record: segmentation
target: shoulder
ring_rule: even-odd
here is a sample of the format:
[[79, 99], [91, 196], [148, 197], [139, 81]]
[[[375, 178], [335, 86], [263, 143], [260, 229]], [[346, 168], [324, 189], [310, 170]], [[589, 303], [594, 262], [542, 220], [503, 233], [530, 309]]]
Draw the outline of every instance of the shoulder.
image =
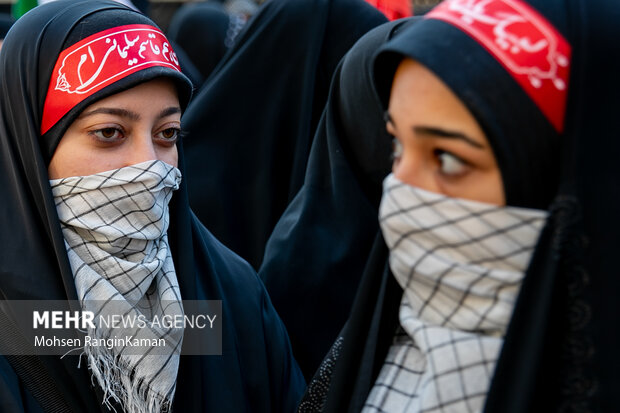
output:
[[[246, 322], [257, 317], [262, 320], [255, 320], [252, 324], [264, 321], [265, 314], [262, 310], [266, 307], [272, 306], [264, 285], [254, 269], [250, 264], [223, 244], [209, 231], [202, 224], [194, 215], [192, 225], [194, 248], [194, 259], [196, 274], [197, 299], [222, 300], [223, 308], [235, 319], [241, 318]], [[267, 312], [270, 314], [276, 310]]]
[[252, 290], [257, 293], [260, 292], [262, 285], [253, 267], [245, 260], [219, 241], [199, 220], [193, 213], [192, 215], [192, 226], [195, 260], [200, 273], [208, 272], [211, 277], [215, 277], [221, 284], [221, 286], [229, 288], [240, 287], [244, 290], [248, 291]]
[[220, 361], [228, 363], [227, 371], [231, 374], [237, 371], [249, 390], [245, 396], [256, 411], [285, 412], [294, 411], [305, 387], [304, 379], [293, 357], [287, 332], [271, 301], [263, 284], [253, 268], [244, 260], [221, 243], [194, 217], [193, 230], [195, 259], [199, 281], [198, 289], [205, 292], [205, 298], [221, 300], [224, 322], [223, 329], [223, 357]]

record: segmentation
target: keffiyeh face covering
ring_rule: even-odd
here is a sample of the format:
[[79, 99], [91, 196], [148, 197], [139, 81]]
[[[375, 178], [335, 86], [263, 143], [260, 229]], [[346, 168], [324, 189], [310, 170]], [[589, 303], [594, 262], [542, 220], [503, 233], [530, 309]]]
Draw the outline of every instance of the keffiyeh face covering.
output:
[[[169, 219], [168, 204], [174, 190], [178, 189], [181, 178], [180, 170], [158, 160], [154, 160], [88, 176], [64, 178], [50, 181], [58, 212], [77, 291], [83, 310], [93, 311], [96, 318], [114, 314], [142, 316], [147, 320], [183, 314], [179, 288], [167, 238]], [[115, 337], [164, 338], [166, 346], [157, 349], [157, 354], [148, 354], [148, 349], [139, 353], [134, 349], [118, 345], [84, 347], [92, 373], [104, 391], [104, 402], [116, 401], [128, 412], [157, 412], [169, 410], [175, 389], [183, 331], [179, 328], [167, 328], [147, 322], [146, 326], [103, 328], [96, 323], [97, 329], [87, 332], [91, 337], [104, 338]]]
[[380, 225], [390, 252], [390, 268], [404, 292], [399, 313], [400, 327], [378, 378], [366, 402], [365, 411], [416, 412], [477, 412], [482, 410], [492, 375], [520, 286], [547, 215], [546, 211], [511, 207], [504, 207], [449, 197], [410, 186], [389, 175], [384, 182], [384, 191], [380, 209]]

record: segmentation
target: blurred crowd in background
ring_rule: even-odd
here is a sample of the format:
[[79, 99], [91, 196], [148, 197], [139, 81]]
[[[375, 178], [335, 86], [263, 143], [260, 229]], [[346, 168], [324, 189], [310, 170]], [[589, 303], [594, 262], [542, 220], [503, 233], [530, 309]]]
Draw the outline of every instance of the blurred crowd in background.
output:
[[[613, 60], [620, 9], [614, 0], [232, 0], [196, 2], [119, 0], [139, 13], [109, 1], [68, 3], [68, 8], [109, 7], [139, 22], [150, 16], [166, 34], [163, 50], [171, 45], [180, 63], [174, 75], [183, 77], [182, 129], [178, 161], [183, 180], [171, 233], [175, 258], [188, 261], [179, 273], [184, 294], [195, 295], [194, 274], [204, 270], [205, 291], [215, 290], [241, 314], [227, 340], [240, 345], [220, 359], [203, 359], [205, 382], [221, 384], [220, 373], [245, 382], [275, 371], [276, 380], [257, 379], [265, 389], [276, 389], [273, 400], [293, 404], [291, 391], [303, 392], [302, 373], [308, 385], [298, 412], [389, 411], [479, 411], [485, 406], [485, 412], [618, 411], [620, 329], [613, 329], [620, 311], [620, 283], [617, 276], [618, 192], [616, 162], [620, 145], [614, 134], [618, 107], [618, 63]], [[31, 17], [66, 5], [51, 3], [19, 18], [38, 4], [36, 0], [3, 4], [2, 35], [14, 24], [1, 53], [3, 90], [3, 125], [4, 161], [4, 198], [15, 213], [2, 212], [4, 245], [14, 244], [14, 233], [26, 234], [31, 250], [46, 255], [49, 248], [36, 246], [54, 220], [9, 229], [24, 206], [18, 202], [48, 189], [43, 169], [27, 189], [10, 179], [30, 166], [18, 161], [44, 158], [37, 152], [28, 157], [22, 147], [39, 149], [41, 138], [30, 113], [44, 105], [28, 95], [30, 85], [65, 85], [40, 80], [52, 67], [42, 58], [34, 65], [24, 58], [46, 53]], [[245, 346], [263, 334], [247, 297], [258, 297], [273, 323], [287, 327], [265, 337], [286, 345], [263, 367]], [[6, 298], [16, 289], [10, 282], [28, 282], [30, 259], [12, 273], [1, 267], [0, 290]], [[247, 402], [256, 411], [277, 412], [261, 399], [270, 392], [257, 385], [236, 385], [262, 400]], [[214, 368], [206, 363], [235, 362], [240, 354], [248, 369]], [[255, 284], [227, 284], [238, 272], [248, 273]], [[47, 22], [74, 24], [63, 8]], [[292, 372], [291, 388], [279, 372], [283, 359]], [[66, 32], [49, 29], [48, 37], [64, 45]], [[52, 256], [46, 279], [55, 283], [56, 256]], [[205, 396], [204, 403], [226, 412], [215, 396]], [[200, 393], [188, 386], [181, 389], [189, 400]], [[104, 67], [116, 44], [109, 46], [100, 67]], [[297, 365], [287, 360], [288, 339]], [[202, 385], [181, 374], [183, 384]], [[56, 213], [50, 200], [46, 217]], [[72, 18], [88, 20], [92, 15], [84, 13]], [[121, 80], [113, 83], [124, 92]]]
[[[185, 5], [193, 3], [204, 3], [219, 4], [223, 6], [228, 13], [248, 17], [255, 13], [257, 7], [266, 0], [173, 0], [158, 0], [154, 1], [146, 0], [136, 0], [131, 3], [151, 17], [162, 29], [166, 29], [174, 15], [179, 9]], [[0, 12], [4, 18], [8, 15], [14, 17], [18, 16], [37, 4], [37, 0], [4, 0], [0, 2]], [[441, 1], [439, 0], [408, 0], [405, 2], [398, 2], [401, 9], [403, 9], [403, 5], [410, 4], [411, 12], [415, 11], [415, 14], [423, 14]], [[391, 2], [382, 0], [368, 0], [369, 3], [380, 7], [385, 4], [391, 4]]]
[[[181, 8], [189, 6], [195, 3], [204, 3], [213, 6], [213, 10], [217, 10], [227, 14], [235, 21], [233, 25], [238, 28], [257, 11], [257, 7], [266, 0], [208, 0], [204, 1], [190, 0], [178, 0], [174, 1], [160, 0], [155, 1], [145, 0], [120, 0], [120, 2], [133, 5], [151, 18], [166, 32], [175, 15]], [[371, 4], [383, 11], [389, 19], [411, 16], [413, 14], [424, 14], [441, 0], [366, 0]], [[0, 37], [4, 37], [13, 21], [31, 8], [48, 0], [11, 0], [0, 1]]]

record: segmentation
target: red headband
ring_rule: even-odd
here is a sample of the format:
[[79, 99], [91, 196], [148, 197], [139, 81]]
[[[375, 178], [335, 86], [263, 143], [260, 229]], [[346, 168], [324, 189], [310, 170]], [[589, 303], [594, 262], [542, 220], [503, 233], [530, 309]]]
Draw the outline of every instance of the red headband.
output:
[[450, 23], [465, 32], [487, 49], [504, 67], [530, 97], [553, 126], [559, 133], [563, 132], [567, 94], [571, 49], [569, 43], [545, 17], [521, 0], [445, 0], [425, 16]]
[[135, 72], [154, 66], [169, 67], [181, 73], [178, 60], [167, 39], [159, 29], [148, 25], [136, 24], [111, 28], [88, 37], [62, 51], [57, 60], [53, 71], [44, 105], [41, 129], [41, 134], [45, 133], [68, 112], [83, 100], [107, 86]]

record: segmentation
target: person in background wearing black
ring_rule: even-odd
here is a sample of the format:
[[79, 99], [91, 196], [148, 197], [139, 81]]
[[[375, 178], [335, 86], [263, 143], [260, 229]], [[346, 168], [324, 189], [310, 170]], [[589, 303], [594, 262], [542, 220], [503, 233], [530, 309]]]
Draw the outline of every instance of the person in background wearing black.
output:
[[234, 44], [194, 98], [184, 116], [184, 129], [186, 133], [187, 179], [191, 206], [200, 220], [227, 246], [244, 258], [256, 269], [260, 267], [266, 242], [280, 216], [302, 185], [309, 152], [317, 125], [326, 102], [332, 75], [340, 60], [358, 38], [387, 19], [376, 9], [362, 0], [271, 0], [263, 4], [237, 37]]
[[4, 13], [0, 14], [0, 48], [1, 50], [3, 40], [6, 35], [11, 27], [14, 21], [14, 19], [8, 14]]

